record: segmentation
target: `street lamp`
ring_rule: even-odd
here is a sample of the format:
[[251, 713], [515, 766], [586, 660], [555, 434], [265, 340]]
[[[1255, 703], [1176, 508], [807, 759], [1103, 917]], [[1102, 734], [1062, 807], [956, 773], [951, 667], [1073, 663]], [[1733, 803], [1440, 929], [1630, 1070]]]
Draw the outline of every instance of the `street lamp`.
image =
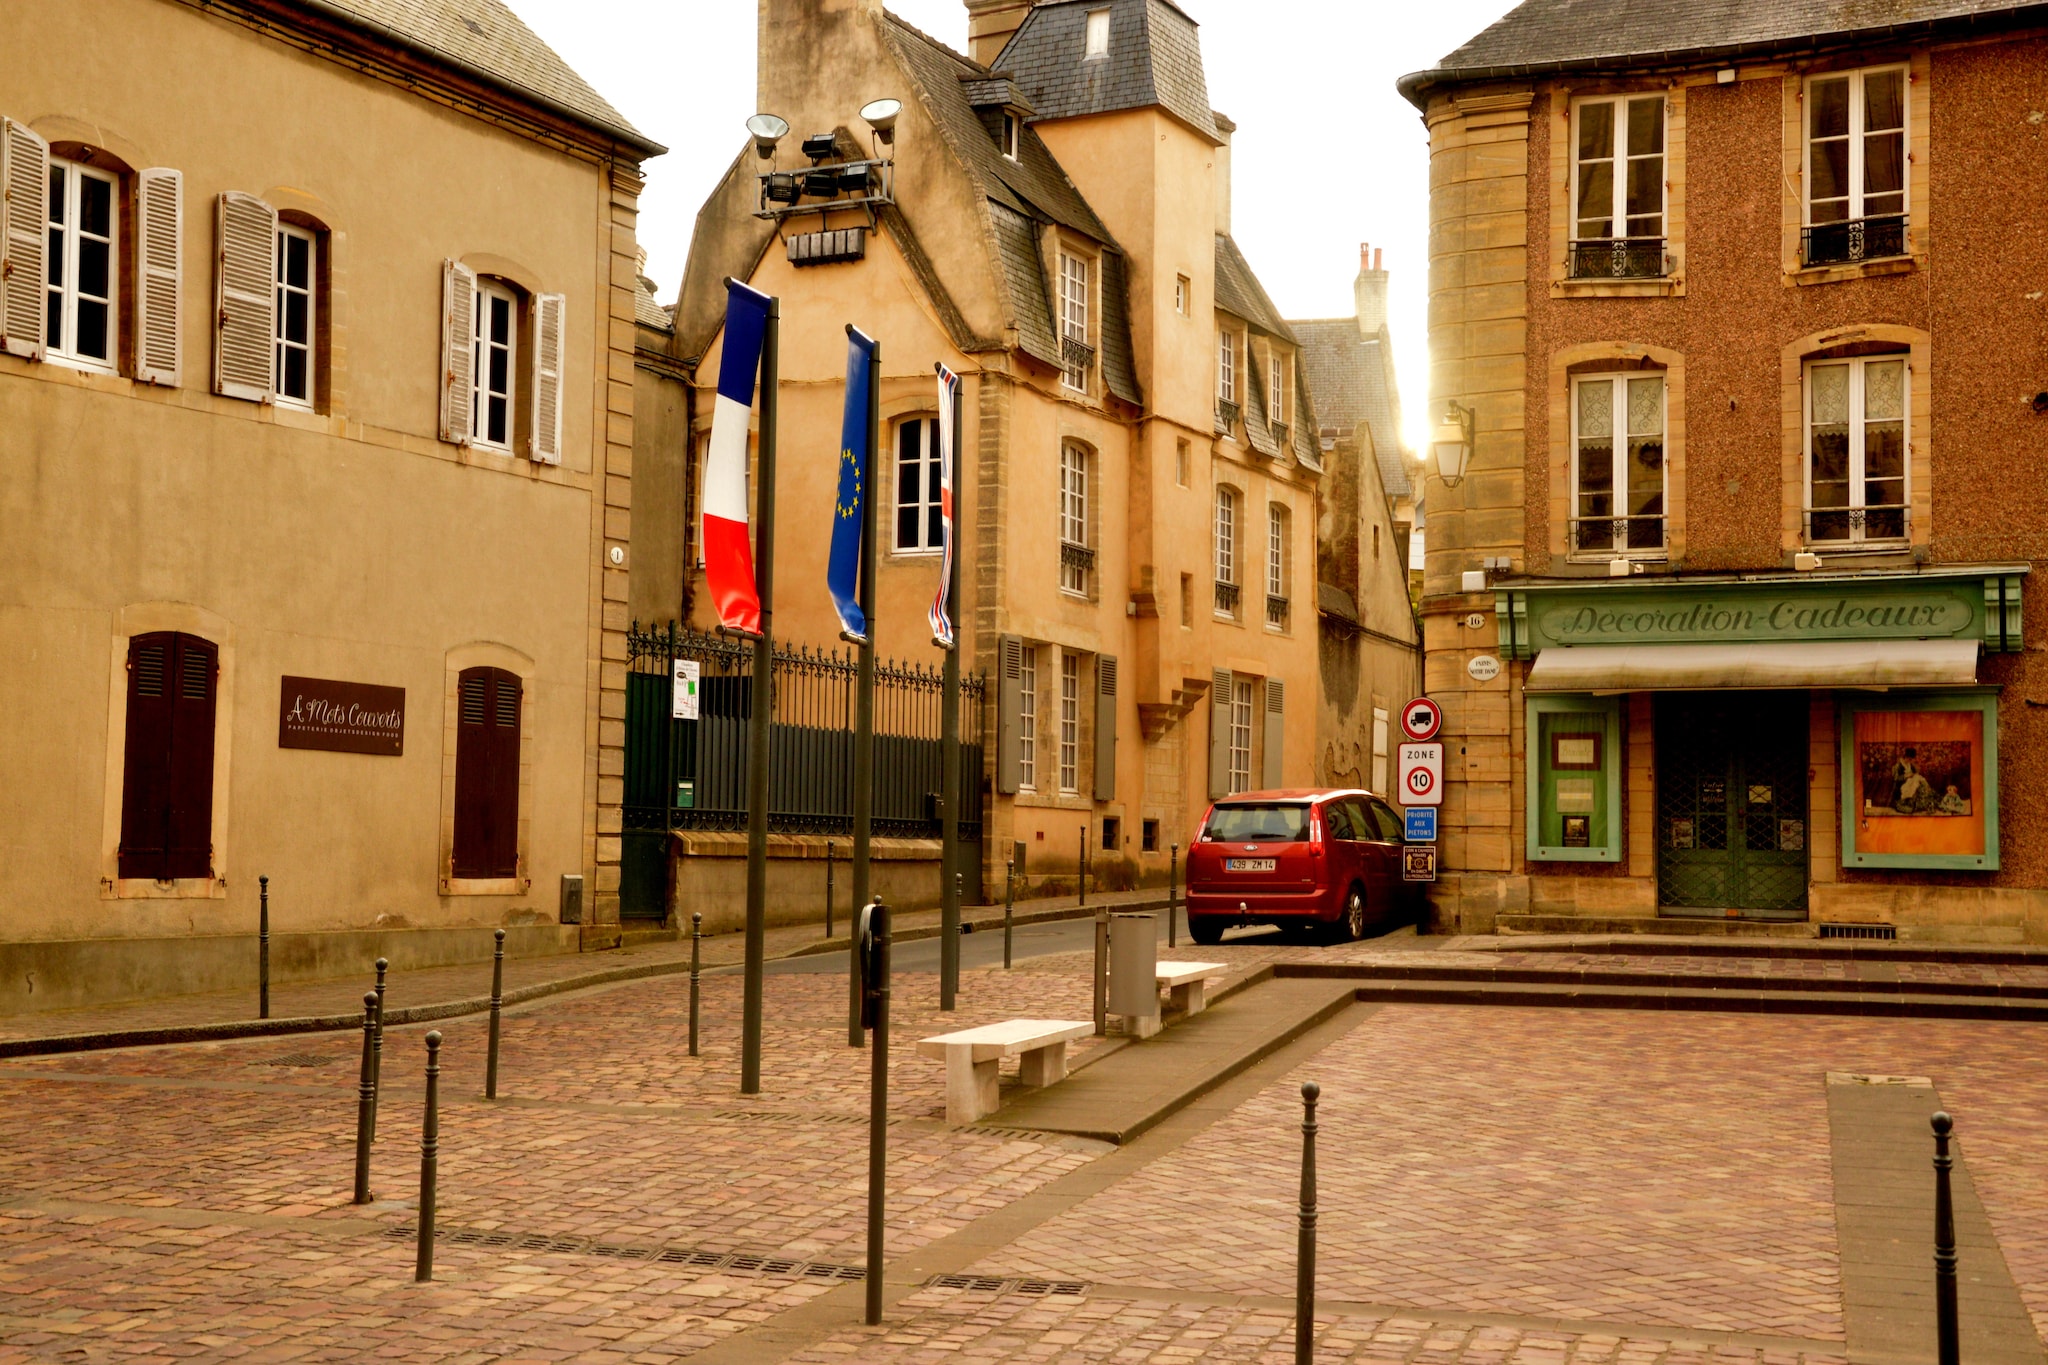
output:
[[1436, 430], [1431, 447], [1439, 478], [1448, 488], [1460, 484], [1468, 468], [1473, 450], [1476, 411], [1451, 400]]

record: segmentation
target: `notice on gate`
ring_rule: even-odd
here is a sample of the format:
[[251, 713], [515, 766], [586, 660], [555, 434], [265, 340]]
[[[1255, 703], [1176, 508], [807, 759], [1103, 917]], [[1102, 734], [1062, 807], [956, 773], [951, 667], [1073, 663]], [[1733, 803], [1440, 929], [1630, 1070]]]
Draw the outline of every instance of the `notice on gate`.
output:
[[700, 718], [699, 692], [701, 665], [698, 660], [674, 660], [674, 676], [672, 696], [672, 719], [696, 721]]
[[404, 688], [285, 675], [281, 680], [278, 747], [288, 749], [301, 749], [386, 756], [403, 756], [405, 695]]
[[1417, 743], [1405, 742], [1399, 745], [1397, 787], [1397, 797], [1403, 806], [1437, 806], [1443, 803], [1443, 744], [1439, 742]]

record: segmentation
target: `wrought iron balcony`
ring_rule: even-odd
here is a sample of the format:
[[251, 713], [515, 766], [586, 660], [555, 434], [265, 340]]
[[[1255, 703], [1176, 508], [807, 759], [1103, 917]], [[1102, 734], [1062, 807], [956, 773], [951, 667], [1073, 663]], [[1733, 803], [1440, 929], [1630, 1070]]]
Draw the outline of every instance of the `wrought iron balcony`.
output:
[[1627, 516], [1583, 517], [1570, 519], [1573, 552], [1609, 552], [1658, 551], [1665, 548], [1665, 517], [1660, 514]]
[[1078, 338], [1071, 336], [1062, 336], [1062, 357], [1065, 373], [1065, 381], [1068, 387], [1083, 391], [1087, 390], [1089, 377], [1095, 366], [1097, 354], [1096, 349]]
[[1290, 614], [1290, 599], [1284, 596], [1269, 593], [1266, 599], [1266, 623], [1271, 628], [1285, 630], [1288, 625]]
[[1227, 435], [1234, 429], [1241, 416], [1241, 407], [1236, 401], [1219, 398], [1216, 403], [1216, 422], [1218, 431]]
[[1808, 266], [1851, 264], [1867, 260], [1906, 255], [1906, 215], [1889, 215], [1806, 227], [1802, 231], [1802, 261]]
[[1571, 241], [1568, 266], [1570, 279], [1658, 279], [1668, 274], [1664, 237], [1625, 237], [1579, 240]]
[[1096, 551], [1091, 548], [1063, 541], [1060, 546], [1060, 559], [1062, 567], [1076, 569], [1085, 573], [1093, 570], [1096, 560]]
[[1217, 612], [1234, 617], [1238, 611], [1241, 595], [1241, 590], [1238, 584], [1217, 579], [1215, 583], [1215, 607]]
[[1805, 511], [1805, 539], [1810, 545], [1896, 545], [1906, 541], [1910, 534], [1910, 509], [1905, 503], [1844, 508], [1810, 508]]
[[1284, 456], [1291, 452], [1292, 444], [1292, 437], [1290, 424], [1283, 422], [1269, 422], [1269, 429], [1278, 447], [1280, 454]]

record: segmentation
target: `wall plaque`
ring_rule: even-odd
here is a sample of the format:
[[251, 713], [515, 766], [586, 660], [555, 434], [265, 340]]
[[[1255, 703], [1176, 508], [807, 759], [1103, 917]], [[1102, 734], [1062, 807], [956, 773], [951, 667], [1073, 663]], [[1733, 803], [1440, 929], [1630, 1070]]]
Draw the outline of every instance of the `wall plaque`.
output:
[[403, 748], [405, 693], [403, 688], [286, 675], [281, 680], [278, 747], [401, 757]]

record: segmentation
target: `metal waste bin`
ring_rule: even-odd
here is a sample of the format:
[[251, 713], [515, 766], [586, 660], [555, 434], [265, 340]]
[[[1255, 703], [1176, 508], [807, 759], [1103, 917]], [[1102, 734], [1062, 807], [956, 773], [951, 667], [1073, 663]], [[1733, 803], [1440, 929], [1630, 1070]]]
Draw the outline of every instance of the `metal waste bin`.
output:
[[1110, 920], [1109, 985], [1108, 1013], [1125, 1017], [1156, 1019], [1160, 1011], [1156, 980], [1157, 952], [1155, 917], [1151, 914], [1114, 914]]

